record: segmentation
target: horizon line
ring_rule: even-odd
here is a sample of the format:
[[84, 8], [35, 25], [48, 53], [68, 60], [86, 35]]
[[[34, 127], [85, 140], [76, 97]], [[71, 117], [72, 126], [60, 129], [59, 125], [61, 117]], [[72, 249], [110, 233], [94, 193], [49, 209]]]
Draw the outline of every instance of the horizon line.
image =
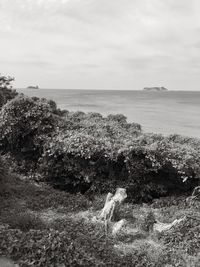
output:
[[89, 89], [91, 88], [51, 88], [43, 87], [36, 89], [32, 88], [20, 87], [12, 87], [12, 89], [19, 90], [17, 89], [28, 90], [60, 90], [82, 90], [99, 91], [136, 91], [151, 92], [166, 92], [164, 93], [171, 91], [169, 92], [175, 91], [175, 92], [179, 91], [184, 92], [200, 92], [200, 90], [189, 90], [173, 89], [168, 89], [165, 91], [148, 91], [141, 89], [111, 89], [113, 88], [106, 89], [100, 88], [102, 89], [95, 88]]

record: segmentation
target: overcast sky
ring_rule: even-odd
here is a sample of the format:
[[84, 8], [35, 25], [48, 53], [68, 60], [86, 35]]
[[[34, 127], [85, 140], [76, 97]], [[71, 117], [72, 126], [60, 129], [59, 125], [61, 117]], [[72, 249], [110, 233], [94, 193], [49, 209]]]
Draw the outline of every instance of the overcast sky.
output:
[[195, 0], [0, 0], [0, 74], [15, 76], [15, 87], [26, 87], [30, 85], [38, 85], [44, 88], [122, 89], [128, 89], [139, 90], [146, 86], [164, 86], [172, 90], [200, 90], [200, 0]]

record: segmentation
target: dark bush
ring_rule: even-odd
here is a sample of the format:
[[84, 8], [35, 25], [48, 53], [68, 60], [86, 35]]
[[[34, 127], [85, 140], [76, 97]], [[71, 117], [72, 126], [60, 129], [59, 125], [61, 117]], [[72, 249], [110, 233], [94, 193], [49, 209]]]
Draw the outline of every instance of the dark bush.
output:
[[90, 184], [98, 172], [97, 165], [99, 160], [105, 157], [104, 153], [104, 149], [105, 145], [103, 141], [101, 142], [95, 138], [81, 134], [71, 132], [66, 135], [60, 134], [55, 136], [46, 144], [43, 154], [40, 161], [40, 170], [48, 182], [52, 183], [57, 186], [70, 191], [86, 191], [90, 186]]
[[51, 108], [46, 100], [42, 100], [27, 98], [29, 97], [19, 96], [14, 99], [3, 106], [2, 110], [0, 112], [0, 148], [3, 153], [10, 152], [21, 162], [24, 160], [29, 160], [33, 162], [37, 161], [42, 152], [43, 144], [51, 133], [56, 130], [57, 122], [58, 120], [52, 112]]
[[2, 159], [1, 158], [0, 156], [0, 195], [2, 195], [4, 193], [6, 185], [7, 175], [8, 177], [7, 170], [5, 169], [5, 165]]
[[[77, 130], [71, 130], [54, 136], [46, 145], [40, 161], [40, 171], [48, 182], [56, 184], [62, 188], [71, 191], [79, 191], [96, 190], [102, 193], [109, 190], [113, 190], [118, 186], [126, 187], [129, 194], [129, 198], [139, 201], [139, 200], [148, 201], [156, 197], [168, 195], [168, 194], [179, 193], [190, 190], [199, 182], [199, 159], [197, 141], [195, 141], [195, 148], [190, 144], [185, 143], [168, 141], [173, 137], [165, 137], [154, 135], [132, 135], [114, 124], [116, 128], [115, 134], [111, 135], [107, 129], [99, 133], [93, 126], [91, 121], [84, 119], [78, 124], [82, 126]], [[96, 125], [102, 124], [102, 119], [100, 118]], [[119, 139], [116, 131], [120, 132]], [[91, 127], [88, 128], [89, 122]], [[185, 149], [188, 145], [189, 149]]]
[[127, 123], [127, 117], [122, 114], [113, 114], [115, 115], [111, 114], [107, 116], [108, 120], [120, 122], [118, 123]]
[[116, 186], [122, 186], [127, 188], [130, 198], [137, 200], [149, 201], [154, 197], [164, 196], [171, 193], [179, 193], [190, 190], [198, 184], [200, 176], [200, 141], [197, 139], [181, 137], [177, 135], [166, 136], [142, 133], [140, 124], [134, 123], [127, 123], [126, 117], [120, 114], [104, 117], [97, 113], [71, 112], [60, 112], [54, 101], [20, 96], [5, 104], [0, 113], [0, 146], [3, 153], [10, 153], [16, 158], [22, 169], [30, 171], [31, 168], [40, 172], [40, 176], [46, 181], [55, 186], [74, 192], [82, 192], [91, 191], [106, 192], [110, 190], [115, 190]]
[[5, 166], [1, 158], [0, 159], [0, 184], [4, 181], [6, 173], [5, 168]]
[[[137, 126], [116, 120], [117, 119], [103, 118], [99, 113], [92, 113], [86, 114], [82, 112], [77, 112], [73, 113], [69, 113], [66, 118], [67, 129], [55, 134], [45, 145], [44, 152], [40, 160], [40, 171], [47, 181], [70, 191], [85, 191], [93, 185], [93, 189], [98, 187], [99, 191], [103, 192], [105, 187], [108, 191], [108, 184], [110, 183], [109, 187], [113, 188], [113, 182], [116, 183], [116, 179], [120, 181], [125, 181], [127, 174], [124, 168], [125, 165], [124, 158], [120, 151], [126, 141], [139, 135], [141, 131]], [[98, 180], [101, 184], [101, 187], [98, 186]]]
[[5, 98], [3, 93], [1, 89], [0, 90], [0, 107], [2, 107], [3, 106], [5, 102]]
[[12, 88], [11, 83], [14, 79], [10, 77], [2, 76], [0, 74], [0, 108], [10, 100], [16, 97], [18, 94], [15, 89], [14, 91]]

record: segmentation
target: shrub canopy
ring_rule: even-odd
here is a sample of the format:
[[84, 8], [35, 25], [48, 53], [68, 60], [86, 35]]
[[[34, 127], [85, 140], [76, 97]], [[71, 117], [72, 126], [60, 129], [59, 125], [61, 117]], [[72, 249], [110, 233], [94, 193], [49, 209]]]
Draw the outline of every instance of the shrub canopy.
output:
[[6, 103], [10, 100], [14, 98], [14, 97], [18, 95], [18, 93], [14, 90], [12, 90], [11, 82], [15, 79], [14, 78], [3, 76], [0, 74], [0, 108]]
[[184, 191], [190, 189], [198, 183], [200, 176], [200, 143], [198, 139], [182, 137], [178, 135], [171, 135], [167, 137], [160, 135], [143, 133], [139, 124], [135, 123], [128, 123], [124, 115], [118, 114], [105, 117], [98, 113], [91, 113], [62, 111], [58, 109], [54, 101], [35, 97], [31, 98], [20, 95], [3, 106], [0, 112], [0, 148], [3, 153], [12, 153], [18, 162], [25, 161], [26, 170], [30, 169], [31, 164], [35, 163], [34, 168], [44, 180], [69, 191], [79, 191], [96, 190], [103, 192], [114, 189], [118, 186], [126, 187], [130, 194], [136, 198], [148, 199], [152, 197], [168, 194], [174, 190]]
[[131, 188], [132, 195], [142, 195], [142, 198], [147, 199], [153, 195], [158, 196], [167, 194], [171, 191], [176, 190], [187, 190], [191, 187], [191, 183], [197, 183], [200, 176], [199, 165], [200, 167], [200, 141], [192, 138], [186, 138], [176, 135], [165, 137], [161, 135], [142, 133], [140, 125], [133, 123], [127, 123], [123, 115], [110, 115], [104, 119], [100, 114], [92, 113], [86, 114], [82, 112], [69, 113], [66, 117], [66, 124], [70, 127], [56, 133], [46, 143], [44, 147], [44, 152], [40, 161], [40, 170], [46, 179], [56, 184], [62, 184], [63, 188], [71, 190], [75, 188], [83, 191], [89, 188], [95, 187], [97, 189], [105, 191], [111, 190], [118, 185]]
[[2, 110], [0, 112], [0, 141], [1, 149], [5, 152], [10, 152], [16, 155], [21, 157], [26, 156], [30, 159], [34, 161], [41, 154], [43, 142], [46, 140], [47, 136], [51, 134], [51, 132], [55, 130], [56, 126], [56, 120], [51, 110], [49, 103], [45, 100], [36, 99], [23, 96], [19, 96], [14, 99], [3, 106]]

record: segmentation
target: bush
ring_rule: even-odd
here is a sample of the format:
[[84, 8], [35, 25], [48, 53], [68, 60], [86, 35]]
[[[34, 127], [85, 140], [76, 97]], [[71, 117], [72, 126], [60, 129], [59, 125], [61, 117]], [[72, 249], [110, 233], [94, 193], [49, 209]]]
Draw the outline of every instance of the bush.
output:
[[44, 152], [40, 160], [40, 171], [47, 181], [61, 188], [66, 189], [69, 191], [86, 191], [90, 186], [90, 184], [98, 172], [98, 161], [102, 160], [105, 156], [104, 149], [105, 145], [103, 141], [101, 142], [95, 138], [81, 134], [71, 132], [68, 136], [64, 136], [62, 133], [55, 136], [47, 143], [44, 148]]
[[43, 144], [48, 136], [56, 129], [57, 124], [57, 120], [52, 112], [51, 108], [46, 100], [42, 100], [34, 99], [22, 96], [19, 96], [14, 99], [5, 105], [2, 109], [0, 113], [0, 148], [4, 153], [9, 152], [16, 156], [17, 159], [22, 162], [24, 160], [30, 160], [33, 162], [37, 161], [42, 152]]
[[154, 138], [153, 142], [144, 148], [147, 150], [147, 155], [154, 164], [154, 169], [159, 169], [164, 166], [167, 168], [168, 167], [175, 169], [181, 178], [186, 181], [188, 179], [200, 179], [200, 140], [192, 138], [186, 138], [176, 135], [171, 135], [168, 137], [164, 138]]
[[4, 164], [0, 156], [0, 184], [2, 184], [5, 179], [6, 172], [5, 169]]
[[122, 186], [127, 188], [130, 199], [148, 201], [155, 197], [163, 196], [174, 193], [178, 193], [190, 190], [197, 184], [199, 179], [200, 153], [200, 142], [195, 139], [183, 139], [176, 136], [163, 137], [162, 135], [146, 134], [141, 133], [141, 128], [136, 124], [130, 124], [126, 122], [126, 118], [121, 115], [109, 115], [106, 119], [95, 113], [86, 114], [82, 112], [77, 112], [73, 113], [69, 113], [66, 118], [66, 123], [69, 127], [54, 135], [44, 146], [44, 152], [40, 160], [40, 171], [47, 181], [64, 189], [71, 191], [79, 191], [84, 192], [88, 190], [93, 191], [97, 190], [102, 193], [114, 190], [118, 186]]
[[0, 194], [1, 196], [4, 192], [6, 188], [7, 172], [5, 168], [5, 165], [0, 156]]
[[36, 98], [30, 98], [22, 96], [18, 96], [3, 107], [0, 113], [0, 147], [3, 153], [11, 153], [17, 160], [24, 172], [32, 170], [39, 172], [42, 178], [55, 186], [74, 192], [97, 191], [101, 193], [114, 190], [117, 186], [126, 187], [130, 198], [138, 200], [148, 201], [155, 197], [164, 196], [168, 194], [184, 192], [190, 190], [198, 184], [200, 176], [200, 143], [198, 139], [181, 137], [177, 135], [166, 136], [142, 133], [140, 124], [134, 123], [128, 123], [125, 116], [118, 114], [105, 117], [97, 113], [93, 113], [58, 111], [55, 101]]
[[0, 75], [0, 108], [10, 100], [16, 97], [19, 94], [14, 90], [12, 90], [11, 82], [14, 80], [13, 78]]
[[122, 122], [115, 119], [107, 118], [103, 118], [99, 113], [92, 113], [86, 114], [82, 112], [76, 112], [74, 113], [69, 113], [66, 118], [66, 129], [56, 133], [49, 139], [44, 148], [44, 152], [40, 160], [40, 171], [47, 181], [70, 191], [79, 191], [84, 192], [92, 186], [97, 180], [105, 183], [99, 188], [102, 192], [103, 185], [108, 190], [107, 184], [105, 182], [118, 177], [122, 180], [120, 176], [124, 170], [123, 168], [124, 164], [124, 159], [121, 155], [120, 149], [128, 138], [140, 135], [140, 130], [137, 125], [129, 124], [124, 121]]
[[[111, 191], [118, 186], [126, 187], [130, 198], [137, 200], [149, 201], [154, 197], [164, 196], [169, 194], [178, 193], [190, 190], [198, 183], [199, 167], [199, 163], [198, 146], [194, 147], [190, 144], [170, 141], [171, 137], [167, 137], [147, 135], [142, 135], [128, 140], [128, 133], [124, 134], [124, 138], [118, 138], [114, 135], [111, 135], [106, 131], [101, 134], [92, 129], [90, 135], [88, 129], [83, 127], [83, 121], [82, 126], [79, 130], [71, 130], [54, 136], [50, 141], [46, 143], [43, 154], [40, 161], [40, 170], [48, 182], [55, 184], [60, 184], [61, 187], [70, 191], [76, 191], [97, 190], [101, 193]], [[188, 180], [183, 182], [184, 178]], [[98, 121], [97, 125], [101, 124]]]
[[[164, 196], [171, 194], [178, 194], [184, 192], [191, 191], [199, 182], [200, 174], [199, 170], [200, 162], [200, 140], [191, 138], [183, 142], [182, 139], [177, 137], [174, 140], [174, 136], [164, 137], [160, 135], [150, 134], [142, 134], [127, 145], [123, 152], [126, 158], [126, 167], [129, 172], [129, 176], [131, 180], [135, 180], [135, 190], [140, 191], [144, 198]], [[138, 179], [135, 178], [137, 173]]]

